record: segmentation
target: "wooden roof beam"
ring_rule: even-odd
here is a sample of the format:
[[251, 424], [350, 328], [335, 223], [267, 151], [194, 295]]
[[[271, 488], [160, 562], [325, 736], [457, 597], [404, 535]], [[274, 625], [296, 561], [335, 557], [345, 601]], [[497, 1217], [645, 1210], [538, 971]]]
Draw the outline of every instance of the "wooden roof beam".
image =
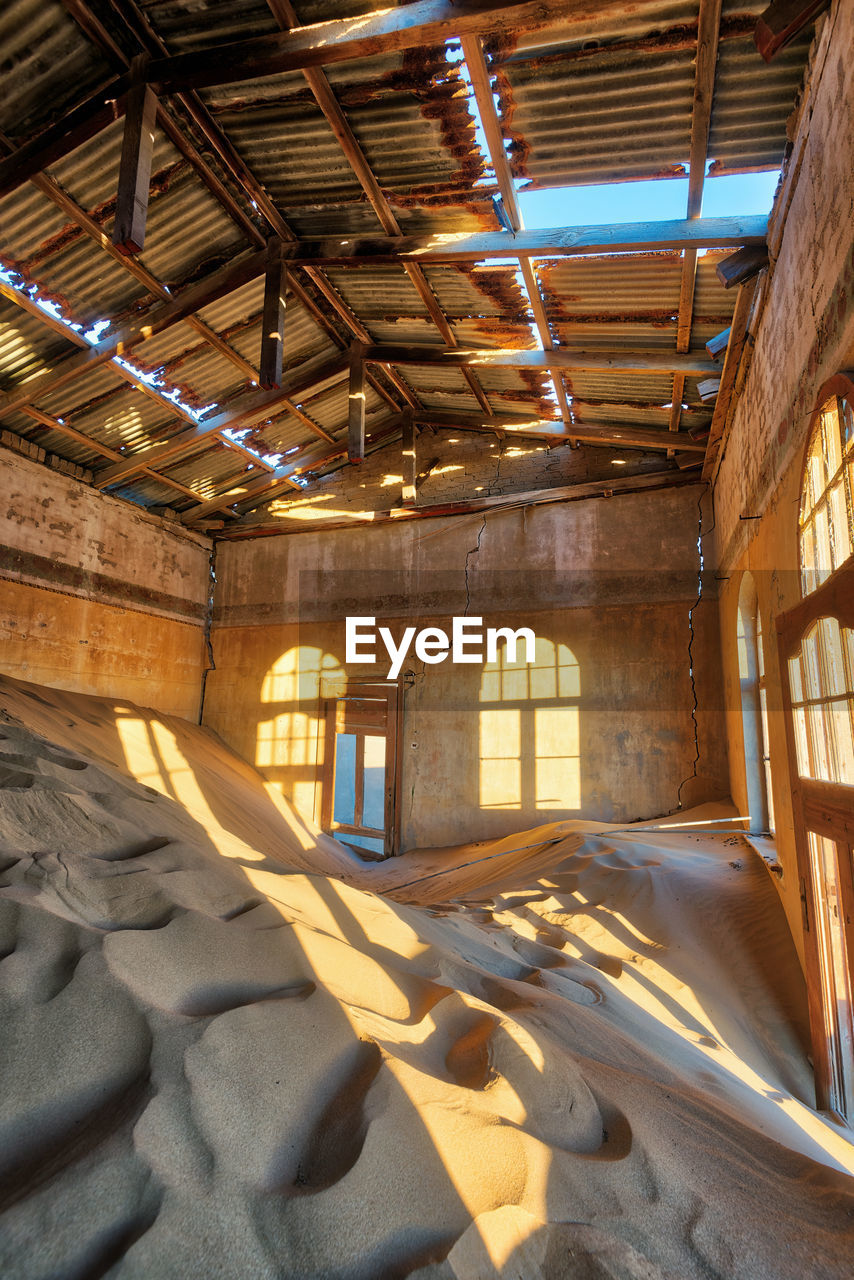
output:
[[765, 245], [768, 223], [766, 215], [745, 215], [732, 217], [683, 219], [525, 230], [516, 233], [497, 231], [392, 237], [328, 237], [323, 239], [286, 242], [282, 251], [289, 265], [314, 270], [325, 266], [352, 267], [402, 264], [439, 265], [480, 262], [494, 258], [540, 259], [573, 256], [656, 252], [667, 249], [736, 248]]
[[462, 367], [466, 365], [491, 368], [547, 369], [550, 365], [562, 369], [640, 373], [683, 373], [691, 376], [716, 375], [720, 368], [704, 353], [671, 354], [666, 352], [586, 351], [561, 348], [548, 352], [520, 349], [481, 349], [393, 345], [364, 345], [361, 358], [369, 362], [397, 365], [437, 365], [445, 367]]

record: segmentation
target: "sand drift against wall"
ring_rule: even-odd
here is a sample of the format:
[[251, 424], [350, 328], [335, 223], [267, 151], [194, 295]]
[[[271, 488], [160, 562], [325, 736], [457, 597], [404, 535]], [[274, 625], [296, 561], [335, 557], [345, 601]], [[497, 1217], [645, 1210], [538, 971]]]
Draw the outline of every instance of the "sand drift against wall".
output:
[[355, 1277], [679, 1278], [842, 1277], [850, 1274], [854, 1149], [812, 1111], [802, 983], [776, 892], [763, 865], [739, 836], [560, 824], [504, 840], [364, 867], [296, 818], [209, 733], [136, 707], [4, 681], [0, 685], [0, 1210], [0, 1273], [25, 1280], [52, 1277]]

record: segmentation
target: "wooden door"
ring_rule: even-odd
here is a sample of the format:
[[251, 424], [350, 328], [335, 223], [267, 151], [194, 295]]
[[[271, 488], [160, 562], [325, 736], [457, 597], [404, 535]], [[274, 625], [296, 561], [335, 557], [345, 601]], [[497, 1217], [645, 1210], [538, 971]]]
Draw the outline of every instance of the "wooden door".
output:
[[854, 562], [848, 561], [796, 607], [777, 619], [777, 628], [799, 879], [804, 916], [806, 972], [815, 1067], [817, 1105], [854, 1127], [854, 886]]

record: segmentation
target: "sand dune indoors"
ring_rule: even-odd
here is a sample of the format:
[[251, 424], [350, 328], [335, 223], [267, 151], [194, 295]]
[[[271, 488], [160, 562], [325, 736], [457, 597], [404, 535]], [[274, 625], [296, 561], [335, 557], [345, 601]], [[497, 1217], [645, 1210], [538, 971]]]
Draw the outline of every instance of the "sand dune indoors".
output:
[[717, 808], [686, 815], [687, 829], [609, 828], [573, 821], [466, 848], [423, 852], [368, 866], [297, 818], [207, 731], [115, 701], [63, 693], [3, 679], [0, 685], [0, 997], [3, 1025], [0, 1106], [0, 1274], [22, 1280], [81, 1277], [431, 1277], [577, 1277], [629, 1280], [850, 1276], [854, 1147], [813, 1110], [802, 977], [775, 887], [765, 866]]

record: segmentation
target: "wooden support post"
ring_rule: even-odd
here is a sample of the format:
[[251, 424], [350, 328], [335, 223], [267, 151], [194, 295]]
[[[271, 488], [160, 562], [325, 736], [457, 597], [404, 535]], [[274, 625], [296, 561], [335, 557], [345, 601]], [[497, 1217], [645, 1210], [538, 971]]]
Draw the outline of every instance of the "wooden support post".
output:
[[282, 240], [277, 236], [272, 236], [268, 242], [262, 322], [262, 336], [260, 362], [260, 386], [268, 390], [278, 390], [281, 385], [283, 365], [283, 348], [285, 313], [285, 299], [287, 279], [282, 250]]
[[111, 242], [123, 253], [129, 255], [140, 253], [144, 247], [149, 196], [149, 188], [158, 102], [155, 93], [143, 78], [147, 61], [144, 55], [133, 62], [131, 71], [134, 81], [127, 98], [122, 150], [119, 173], [116, 212]]
[[413, 411], [409, 409], [404, 409], [401, 419], [402, 427], [402, 472], [403, 476], [402, 495], [402, 501], [404, 505], [413, 505], [416, 500], [417, 487], [416, 434]]
[[755, 276], [769, 264], [767, 244], [745, 246], [721, 261], [716, 268], [716, 274], [721, 284], [727, 289], [743, 284]]
[[354, 342], [350, 348], [349, 383], [348, 446], [348, 457], [350, 462], [361, 462], [365, 456], [365, 381], [364, 344]]

